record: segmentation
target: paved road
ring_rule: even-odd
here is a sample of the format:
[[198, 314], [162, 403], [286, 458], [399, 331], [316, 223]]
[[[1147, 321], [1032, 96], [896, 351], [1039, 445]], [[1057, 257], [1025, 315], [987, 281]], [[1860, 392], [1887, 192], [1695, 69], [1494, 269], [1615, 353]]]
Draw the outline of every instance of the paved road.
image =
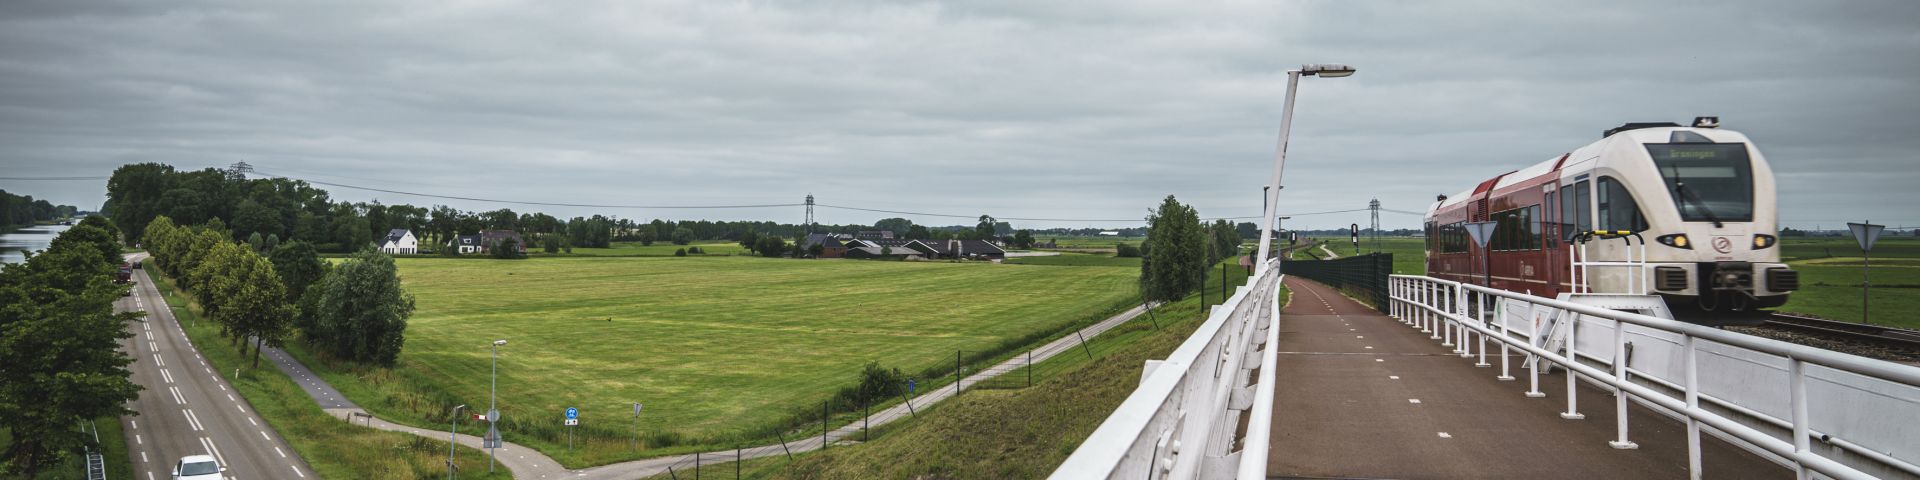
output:
[[[645, 459], [582, 469], [565, 469], [552, 459], [533, 449], [507, 441], [496, 453], [501, 465], [519, 479], [532, 480], [555, 478], [601, 479], [634, 479], [692, 469], [696, 463], [708, 466], [734, 461], [803, 452], [859, 440], [863, 422], [854, 422], [826, 433], [826, 438], [816, 435], [803, 438], [788, 438], [785, 444], [764, 445], [751, 448]], [[329, 413], [344, 420], [382, 430], [408, 433], [435, 439], [446, 439], [450, 435], [446, 430], [428, 429], [396, 424], [374, 417], [342, 398], [337, 391], [293, 358], [276, 349], [269, 348], [263, 351], [273, 363], [302, 385], [306, 392]], [[1144, 307], [1135, 307], [1081, 330], [1081, 335], [1069, 335], [1033, 350], [1031, 359], [1036, 363], [1064, 352], [1072, 353], [1080, 347], [1080, 336], [1091, 339], [1144, 313]], [[864, 422], [871, 428], [914, 415], [914, 411], [952, 397], [956, 392], [952, 384], [920, 395], [904, 403], [872, 413]], [[1016, 371], [1028, 361], [1026, 356], [1022, 355], [961, 379], [961, 392], [976, 384], [1002, 374]], [[457, 436], [458, 444], [481, 449], [480, 437], [462, 434]]]
[[[1516, 366], [1516, 381], [1497, 381], [1499, 354], [1488, 355], [1489, 368], [1475, 368], [1476, 359], [1462, 358], [1429, 335], [1362, 305], [1321, 284], [1290, 276], [1286, 283], [1294, 295], [1283, 311], [1276, 375], [1287, 388], [1277, 390], [1267, 473], [1274, 478], [1687, 478], [1685, 425], [1634, 404], [1629, 410], [1630, 432], [1639, 449], [1618, 451], [1607, 444], [1615, 432], [1614, 402], [1609, 392], [1584, 384], [1578, 389], [1581, 420], [1566, 420], [1556, 414], [1565, 408], [1565, 375], [1541, 375], [1545, 398], [1526, 398], [1527, 376]], [[1704, 472], [1708, 478], [1792, 478], [1791, 470], [1707, 435], [1703, 439]], [[1517, 366], [1525, 356], [1516, 353], [1509, 359]]]
[[[149, 311], [146, 318], [126, 324], [136, 336], [126, 340], [122, 346], [136, 361], [129, 366], [133, 381], [145, 388], [131, 406], [140, 415], [121, 418], [136, 479], [152, 480], [169, 479], [175, 460], [188, 455], [213, 455], [228, 469], [228, 478], [263, 478], [298, 479], [313, 476], [308, 466], [278, 434], [262, 420], [226, 380], [206, 363], [186, 336], [152, 284], [146, 270], [135, 270], [135, 293], [118, 301], [120, 311]], [[146, 254], [128, 256], [137, 263]]]

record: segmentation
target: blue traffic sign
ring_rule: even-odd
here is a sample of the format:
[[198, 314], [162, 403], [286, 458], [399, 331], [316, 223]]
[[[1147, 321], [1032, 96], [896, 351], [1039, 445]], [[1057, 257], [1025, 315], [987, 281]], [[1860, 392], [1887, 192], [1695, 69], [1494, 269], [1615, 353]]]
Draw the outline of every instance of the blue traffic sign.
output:
[[567, 419], [577, 419], [577, 408], [570, 407], [566, 409], [565, 415]]
[[909, 379], [909, 385], [908, 383], [909, 393], [910, 394], [914, 393], [915, 387], [915, 382], [913, 379]]

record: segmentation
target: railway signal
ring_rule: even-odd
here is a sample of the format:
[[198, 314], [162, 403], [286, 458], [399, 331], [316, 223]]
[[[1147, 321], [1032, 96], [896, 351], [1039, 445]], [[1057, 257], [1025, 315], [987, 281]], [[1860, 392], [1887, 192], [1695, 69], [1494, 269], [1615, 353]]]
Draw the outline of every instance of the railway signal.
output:
[[1861, 323], [1869, 323], [1868, 310], [1869, 302], [1870, 280], [1868, 273], [1870, 269], [1870, 252], [1878, 237], [1884, 229], [1884, 225], [1879, 225], [1868, 223], [1848, 223], [1848, 227], [1861, 248], [1863, 255], [1862, 311]]

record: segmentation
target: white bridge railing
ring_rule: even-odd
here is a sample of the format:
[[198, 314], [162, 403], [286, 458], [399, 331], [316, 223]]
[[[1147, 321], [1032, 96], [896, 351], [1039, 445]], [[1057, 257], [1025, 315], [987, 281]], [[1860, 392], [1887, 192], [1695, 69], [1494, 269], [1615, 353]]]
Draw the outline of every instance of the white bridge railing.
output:
[[1578, 373], [1568, 376], [1566, 419], [1580, 419], [1575, 380], [1580, 376], [1615, 393], [1617, 440], [1608, 443], [1617, 448], [1635, 448], [1629, 437], [1627, 418], [1629, 397], [1658, 412], [1687, 423], [1691, 478], [1701, 478], [1700, 437], [1703, 429], [1793, 468], [1802, 480], [1815, 474], [1842, 479], [1920, 477], [1920, 423], [1920, 368], [1762, 338], [1682, 322], [1420, 276], [1391, 276], [1391, 314], [1469, 358], [1478, 344], [1479, 366], [1488, 367], [1488, 340], [1498, 345], [1500, 380], [1513, 380], [1506, 352], [1516, 348], [1533, 360], [1525, 363], [1533, 383], [1526, 395], [1539, 397], [1539, 359]]
[[[1225, 303], [1216, 307], [1205, 322], [1164, 361], [1148, 361], [1139, 386], [1051, 476], [1056, 479], [1187, 479], [1264, 478], [1275, 383], [1273, 366], [1278, 334], [1278, 268], [1267, 268], [1249, 287], [1242, 287]], [[1248, 415], [1248, 431], [1240, 443], [1241, 451], [1231, 451], [1241, 416]], [[1251, 378], [1257, 368], [1259, 380]]]

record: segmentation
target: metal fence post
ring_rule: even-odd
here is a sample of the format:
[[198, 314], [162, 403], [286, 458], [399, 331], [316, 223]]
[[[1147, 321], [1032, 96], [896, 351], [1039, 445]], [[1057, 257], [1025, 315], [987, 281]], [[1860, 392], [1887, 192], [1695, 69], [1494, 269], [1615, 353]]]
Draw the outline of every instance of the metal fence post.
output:
[[962, 392], [961, 379], [961, 358], [962, 352], [956, 349], [956, 367], [954, 375], [955, 377], [955, 384], [956, 396]]
[[1077, 329], [1076, 334], [1079, 338], [1081, 346], [1090, 360], [1093, 358], [1090, 352], [1090, 348], [1086, 344], [1082, 331], [1078, 330]]
[[1033, 365], [1032, 360], [1032, 351], [1030, 350], [1026, 353], [1027, 359], [1026, 366], [1027, 386], [1032, 387], [1032, 369]]
[[822, 436], [822, 443], [821, 450], [823, 451], [827, 449], [829, 444], [828, 437], [829, 430], [828, 423], [829, 414], [828, 409], [828, 402], [823, 402], [822, 415], [822, 425], [823, 429]]
[[1566, 351], [1566, 361], [1567, 395], [1568, 411], [1561, 414], [1562, 418], [1575, 420], [1584, 419], [1584, 415], [1577, 412], [1577, 374], [1573, 367], [1578, 362], [1577, 355], [1577, 339], [1576, 334], [1579, 324], [1580, 314], [1575, 314], [1570, 322], [1566, 326], [1567, 330]]
[[791, 462], [792, 460], [792, 455], [790, 450], [784, 438], [784, 433], [776, 431], [778, 437], [781, 443], [783, 450]]
[[[1617, 431], [1618, 437], [1617, 441], [1608, 443], [1614, 448], [1619, 449], [1635, 449], [1638, 445], [1628, 439], [1628, 394], [1625, 388], [1615, 388], [1616, 402]], [[1628, 380], [1627, 365], [1628, 360], [1625, 347], [1625, 322], [1616, 319], [1614, 341], [1615, 346], [1613, 372], [1616, 379], [1624, 383]]]

